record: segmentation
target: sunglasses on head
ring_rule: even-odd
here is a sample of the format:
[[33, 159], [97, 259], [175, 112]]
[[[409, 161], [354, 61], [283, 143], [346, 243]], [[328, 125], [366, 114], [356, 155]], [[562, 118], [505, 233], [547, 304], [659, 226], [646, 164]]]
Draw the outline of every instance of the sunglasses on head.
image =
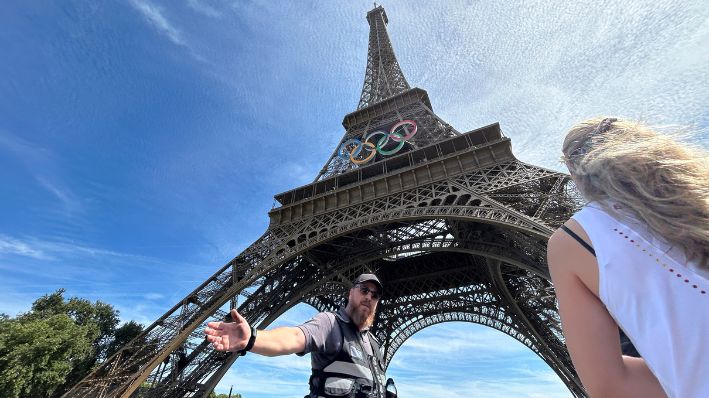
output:
[[359, 284], [355, 286], [358, 287], [362, 295], [366, 296], [367, 294], [371, 293], [372, 299], [377, 300], [381, 297], [381, 293], [379, 291], [371, 289], [366, 286]]

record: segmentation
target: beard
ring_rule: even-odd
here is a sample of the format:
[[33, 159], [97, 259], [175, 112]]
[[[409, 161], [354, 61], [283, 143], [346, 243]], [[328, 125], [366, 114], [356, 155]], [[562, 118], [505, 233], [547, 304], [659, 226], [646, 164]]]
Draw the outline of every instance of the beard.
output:
[[351, 319], [356, 325], [366, 328], [371, 327], [374, 321], [375, 316], [375, 312], [372, 308], [361, 305], [354, 309], [353, 309], [349, 315]]

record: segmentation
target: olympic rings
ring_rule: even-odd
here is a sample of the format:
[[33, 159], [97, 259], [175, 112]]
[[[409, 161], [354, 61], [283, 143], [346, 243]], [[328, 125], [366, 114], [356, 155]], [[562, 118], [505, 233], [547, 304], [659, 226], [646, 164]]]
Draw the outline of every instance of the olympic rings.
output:
[[[353, 163], [358, 165], [366, 163], [373, 159], [377, 153], [387, 156], [394, 154], [401, 150], [409, 139], [416, 135], [417, 131], [417, 125], [415, 121], [411, 120], [403, 120], [394, 125], [388, 133], [380, 130], [372, 132], [366, 135], [363, 140], [355, 138], [349, 139], [342, 143], [338, 149], [337, 153], [339, 157], [345, 160], [349, 160]], [[393, 149], [383, 149], [388, 145], [390, 139], [398, 144]], [[374, 137], [379, 135], [383, 136], [375, 143], [370, 140]], [[362, 150], [369, 151], [366, 155], [362, 154]], [[406, 126], [414, 127], [410, 132]]]
[[[404, 124], [409, 124], [413, 126], [413, 131], [409, 132], [407, 131], [408, 134], [400, 138], [400, 139], [405, 141], [413, 137], [417, 132], [417, 124], [413, 121], [409, 120], [405, 120], [398, 123], [391, 128], [392, 133], [393, 133], [400, 127], [406, 125]], [[395, 141], [399, 141], [397, 139], [393, 138], [391, 138]]]

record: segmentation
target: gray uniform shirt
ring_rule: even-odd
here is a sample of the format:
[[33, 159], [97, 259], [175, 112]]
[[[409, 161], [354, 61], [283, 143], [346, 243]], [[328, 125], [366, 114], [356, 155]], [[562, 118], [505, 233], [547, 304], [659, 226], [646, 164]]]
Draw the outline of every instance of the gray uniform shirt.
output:
[[[300, 355], [311, 353], [311, 361], [313, 369], [322, 369], [329, 364], [334, 357], [340, 350], [343, 338], [340, 328], [335, 323], [335, 317], [339, 318], [346, 323], [352, 323], [351, 319], [342, 306], [336, 314], [329, 312], [322, 312], [317, 314], [310, 320], [298, 326], [303, 332], [305, 336], [305, 350]], [[368, 338], [368, 328], [360, 332], [363, 342], [363, 347], [368, 355], [373, 355], [372, 348]]]

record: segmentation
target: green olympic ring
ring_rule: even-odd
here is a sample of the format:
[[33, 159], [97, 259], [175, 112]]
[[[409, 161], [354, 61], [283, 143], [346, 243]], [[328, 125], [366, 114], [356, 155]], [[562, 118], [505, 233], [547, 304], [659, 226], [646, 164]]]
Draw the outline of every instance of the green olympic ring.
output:
[[[367, 134], [362, 141], [355, 138], [349, 139], [342, 143], [338, 149], [338, 156], [345, 160], [349, 160], [356, 164], [363, 164], [368, 162], [374, 158], [377, 152], [386, 156], [394, 154], [401, 150], [406, 142], [417, 133], [417, 125], [415, 121], [411, 120], [403, 120], [392, 126], [389, 133], [380, 130]], [[407, 134], [403, 134], [396, 130], [405, 125], [413, 126], [413, 130], [409, 132], [405, 127], [404, 130]], [[385, 150], [384, 147], [388, 144], [390, 139], [398, 144], [393, 149]], [[376, 143], [371, 142], [370, 139], [378, 135], [383, 135]], [[363, 157], [358, 156], [362, 153], [363, 149], [369, 151], [367, 155]]]

